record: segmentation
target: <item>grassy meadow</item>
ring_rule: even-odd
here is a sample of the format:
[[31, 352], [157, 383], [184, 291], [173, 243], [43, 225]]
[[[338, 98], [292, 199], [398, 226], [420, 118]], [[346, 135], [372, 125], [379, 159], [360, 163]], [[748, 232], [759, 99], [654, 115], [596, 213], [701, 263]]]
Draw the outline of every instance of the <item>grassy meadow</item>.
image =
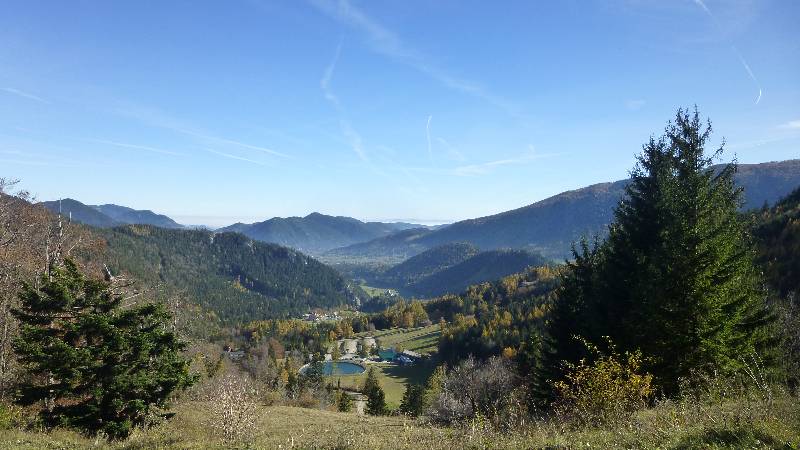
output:
[[668, 403], [638, 412], [626, 422], [608, 427], [575, 429], [554, 422], [526, 424], [512, 432], [489, 431], [476, 422], [461, 428], [443, 428], [399, 416], [375, 417], [313, 409], [279, 406], [258, 406], [254, 420], [254, 432], [236, 442], [224, 442], [215, 431], [209, 405], [202, 402], [185, 402], [176, 406], [174, 419], [150, 429], [137, 431], [125, 441], [113, 443], [85, 437], [71, 431], [61, 430], [41, 432], [12, 429], [0, 430], [0, 448], [39, 449], [163, 449], [247, 448], [350, 449], [537, 449], [608, 448], [678, 449], [689, 448], [720, 449], [800, 449], [800, 402], [783, 394], [769, 403], [754, 404], [738, 401], [717, 405], [707, 405]]

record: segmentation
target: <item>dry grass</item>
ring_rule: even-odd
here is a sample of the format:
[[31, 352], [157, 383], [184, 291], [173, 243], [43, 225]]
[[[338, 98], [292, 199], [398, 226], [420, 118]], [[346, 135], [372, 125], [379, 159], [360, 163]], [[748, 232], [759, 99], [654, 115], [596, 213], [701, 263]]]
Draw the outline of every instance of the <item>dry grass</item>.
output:
[[211, 417], [209, 404], [202, 402], [187, 402], [177, 407], [175, 416], [171, 421], [149, 430], [136, 432], [126, 442], [111, 444], [86, 438], [69, 431], [34, 432], [15, 430], [0, 431], [0, 448], [45, 449], [158, 449], [253, 448], [420, 449], [431, 450], [465, 448], [486, 449], [576, 448], [765, 448], [796, 449], [800, 443], [800, 401], [781, 394], [769, 406], [733, 401], [724, 404], [703, 406], [670, 402], [639, 412], [628, 422], [609, 428], [572, 429], [553, 423], [529, 424], [512, 432], [496, 433], [483, 427], [479, 421], [460, 428], [445, 428], [433, 427], [400, 417], [368, 417], [347, 413], [289, 407], [261, 407], [258, 412], [256, 432], [250, 441], [227, 444], [207, 425]]

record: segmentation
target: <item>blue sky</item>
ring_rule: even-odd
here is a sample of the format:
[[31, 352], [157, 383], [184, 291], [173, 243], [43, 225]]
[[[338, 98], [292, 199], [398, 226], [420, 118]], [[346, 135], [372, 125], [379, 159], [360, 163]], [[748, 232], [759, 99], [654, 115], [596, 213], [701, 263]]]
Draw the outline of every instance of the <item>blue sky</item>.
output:
[[631, 0], [621, 1], [301, 1], [5, 1], [0, 12], [0, 176], [17, 178], [42, 200], [72, 197], [87, 203], [115, 203], [169, 214], [183, 223], [221, 224], [319, 212], [367, 219], [442, 222], [486, 215], [526, 205], [562, 191], [625, 177], [643, 141], [660, 132], [677, 107], [695, 105], [714, 122], [715, 139], [727, 138], [729, 157], [747, 163], [798, 158], [800, 149], [800, 1]]

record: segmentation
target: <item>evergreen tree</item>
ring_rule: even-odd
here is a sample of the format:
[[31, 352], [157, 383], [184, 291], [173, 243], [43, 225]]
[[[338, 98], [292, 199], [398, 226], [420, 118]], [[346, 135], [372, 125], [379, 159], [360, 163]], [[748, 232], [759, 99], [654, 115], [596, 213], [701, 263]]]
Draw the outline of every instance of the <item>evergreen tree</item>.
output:
[[560, 284], [557, 300], [552, 309], [548, 320], [540, 354], [536, 355], [537, 345], [531, 342], [532, 359], [539, 357], [540, 361], [532, 363], [535, 374], [531, 392], [537, 397], [551, 401], [552, 383], [563, 379], [563, 362], [575, 362], [587, 356], [585, 347], [577, 337], [582, 336], [588, 339], [596, 333], [590, 329], [598, 329], [597, 322], [607, 322], [597, 314], [599, 307], [597, 302], [596, 277], [597, 261], [599, 257], [597, 242], [592, 248], [584, 237], [578, 246], [572, 245], [573, 261], [566, 261], [566, 269], [560, 276]]
[[337, 403], [337, 407], [338, 411], [343, 412], [349, 412], [352, 410], [353, 402], [351, 396], [343, 391], [339, 391], [339, 397]]
[[416, 417], [422, 414], [426, 406], [426, 400], [425, 396], [426, 392], [425, 386], [414, 384], [407, 384], [400, 406], [400, 412], [409, 416]]
[[588, 263], [578, 258], [568, 269], [563, 290], [548, 328], [549, 350], [544, 362], [544, 372], [556, 372], [559, 361], [577, 362], [578, 357], [565, 333], [565, 327], [593, 344], [603, 343], [605, 335], [623, 351], [641, 350], [647, 359], [645, 368], [653, 374], [658, 385], [667, 393], [674, 392], [681, 377], [687, 377], [695, 370], [733, 371], [741, 367], [740, 357], [755, 350], [768, 361], [771, 340], [766, 328], [770, 318], [754, 259], [754, 251], [746, 226], [737, 210], [741, 203], [741, 190], [734, 186], [734, 163], [715, 173], [711, 163], [722, 153], [722, 146], [709, 156], [703, 151], [711, 133], [710, 123], [704, 127], [697, 112], [678, 110], [675, 122], [670, 124], [661, 140], [652, 139], [644, 146], [623, 199], [618, 206], [606, 241]]
[[381, 387], [376, 375], [375, 368], [371, 367], [368, 372], [368, 373], [361, 392], [367, 396], [367, 403], [366, 410], [369, 415], [382, 415], [386, 413], [385, 393]]
[[122, 297], [113, 294], [107, 282], [87, 279], [72, 261], [66, 260], [63, 267], [51, 269], [50, 276], [43, 276], [38, 288], [25, 283], [20, 294], [21, 306], [15, 313], [21, 324], [19, 337], [13, 345], [29, 375], [19, 382], [19, 402], [26, 405], [44, 402], [40, 414], [46, 425], [75, 427], [88, 432], [102, 431], [112, 438], [126, 437], [135, 426], [143, 424], [153, 408], [166, 408], [169, 397], [176, 391], [191, 385], [195, 378], [188, 373], [188, 362], [179, 355], [184, 346], [167, 328], [169, 316], [162, 304], [148, 304], [126, 308], [121, 307]]

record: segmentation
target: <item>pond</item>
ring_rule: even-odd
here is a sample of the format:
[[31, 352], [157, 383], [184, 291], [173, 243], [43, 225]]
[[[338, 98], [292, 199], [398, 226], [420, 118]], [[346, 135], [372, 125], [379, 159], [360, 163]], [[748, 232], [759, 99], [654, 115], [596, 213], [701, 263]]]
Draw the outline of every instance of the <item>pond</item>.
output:
[[[325, 361], [323, 364], [323, 374], [327, 376], [336, 375], [356, 375], [365, 372], [365, 368], [358, 364], [345, 361]], [[305, 372], [309, 366], [304, 366], [301, 370], [301, 372]]]

